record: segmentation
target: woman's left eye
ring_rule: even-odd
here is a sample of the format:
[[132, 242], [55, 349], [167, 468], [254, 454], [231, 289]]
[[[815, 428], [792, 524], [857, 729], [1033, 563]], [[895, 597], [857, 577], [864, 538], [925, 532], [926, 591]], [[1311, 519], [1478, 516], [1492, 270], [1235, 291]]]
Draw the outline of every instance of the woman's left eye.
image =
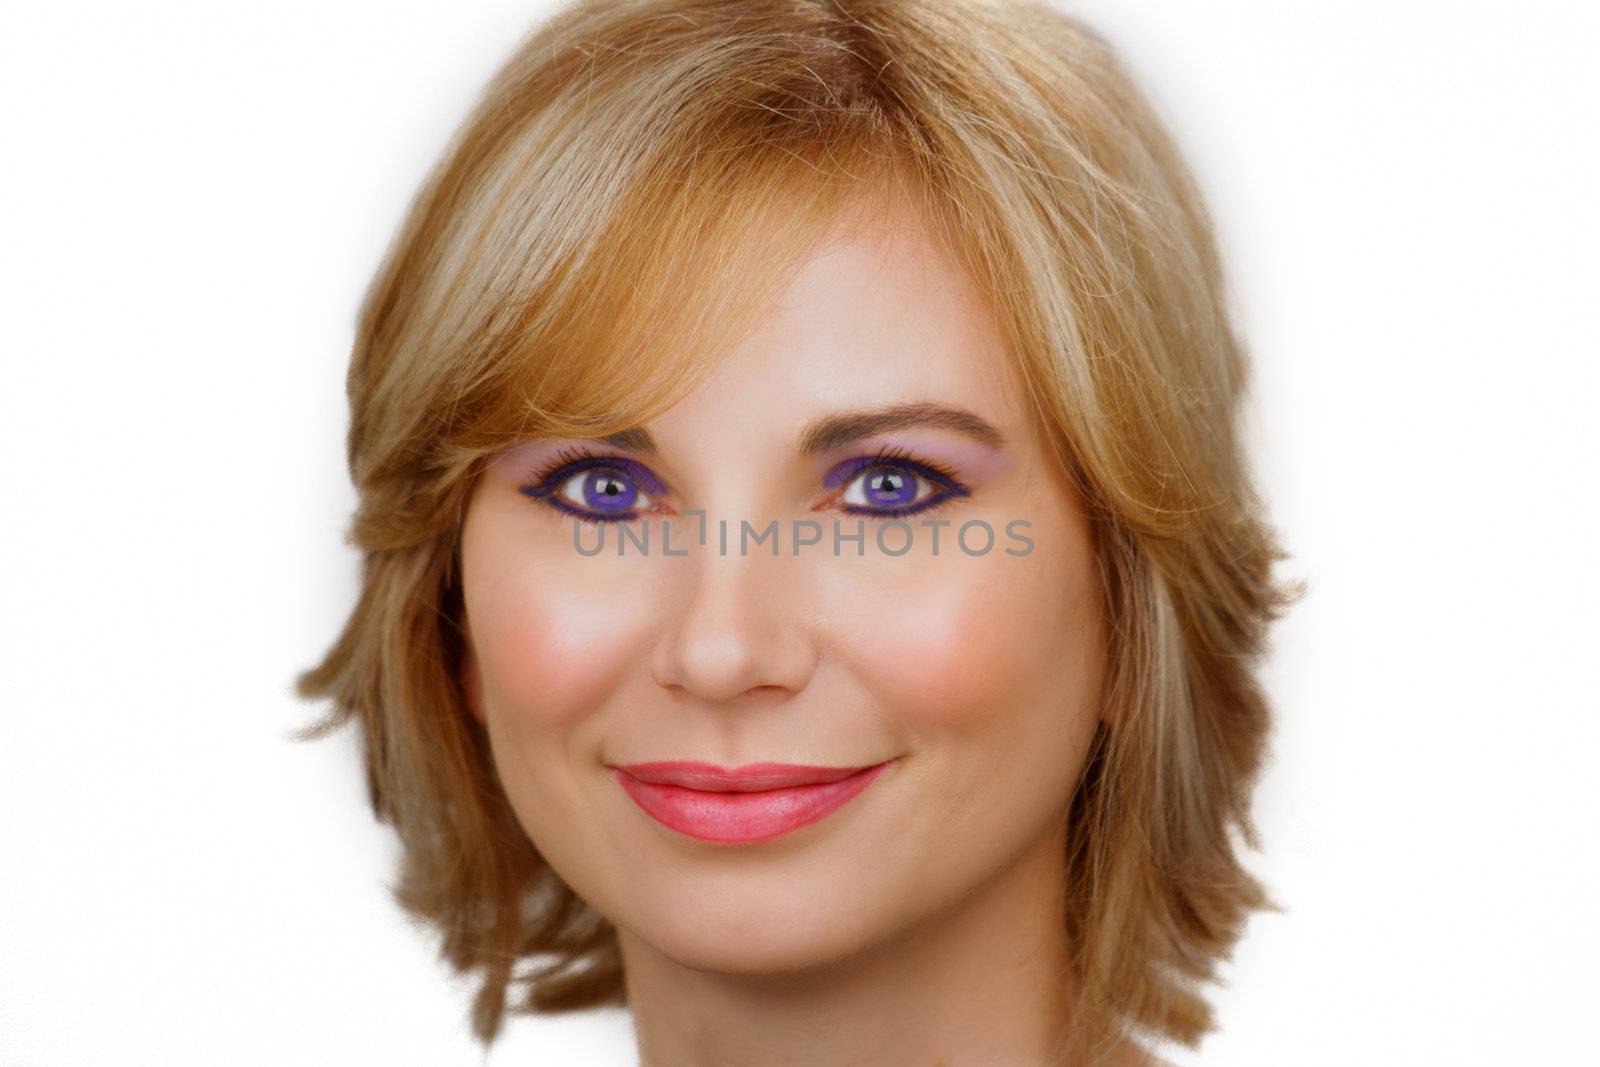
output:
[[967, 490], [949, 476], [913, 461], [898, 459], [889, 460], [869, 458], [864, 461], [855, 461], [856, 467], [840, 472], [836, 479], [846, 484], [840, 502], [847, 513], [897, 516], [922, 511], [955, 496], [966, 495]]

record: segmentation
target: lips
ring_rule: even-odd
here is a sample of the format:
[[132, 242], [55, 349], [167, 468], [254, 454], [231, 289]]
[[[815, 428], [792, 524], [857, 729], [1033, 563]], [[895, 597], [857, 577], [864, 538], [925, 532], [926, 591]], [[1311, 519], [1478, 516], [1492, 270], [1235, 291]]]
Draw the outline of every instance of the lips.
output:
[[731, 769], [700, 762], [669, 761], [611, 767], [620, 785], [645, 813], [673, 830], [701, 840], [728, 843], [754, 843], [778, 837], [825, 818], [865, 789], [891, 761], [860, 767], [838, 768], [762, 762]]

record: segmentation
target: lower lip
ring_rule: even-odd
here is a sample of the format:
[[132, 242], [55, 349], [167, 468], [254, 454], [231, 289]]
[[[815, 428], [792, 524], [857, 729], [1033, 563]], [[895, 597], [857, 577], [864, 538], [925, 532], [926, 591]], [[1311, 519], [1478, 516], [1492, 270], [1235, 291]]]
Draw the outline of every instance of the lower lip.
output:
[[825, 818], [865, 789], [887, 765], [887, 761], [867, 768], [838, 781], [750, 792], [712, 792], [671, 785], [646, 783], [620, 770], [613, 770], [621, 786], [644, 812], [671, 829], [700, 840], [729, 843], [753, 843], [773, 839]]

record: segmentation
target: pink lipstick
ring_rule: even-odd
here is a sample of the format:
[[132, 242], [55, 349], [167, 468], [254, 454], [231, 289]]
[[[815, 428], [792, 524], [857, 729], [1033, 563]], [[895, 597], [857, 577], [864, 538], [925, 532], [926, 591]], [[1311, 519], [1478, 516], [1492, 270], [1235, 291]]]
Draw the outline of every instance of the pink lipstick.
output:
[[775, 838], [826, 817], [865, 789], [891, 761], [860, 767], [837, 768], [761, 762], [729, 770], [702, 762], [664, 761], [611, 767], [620, 785], [644, 812], [675, 831], [709, 842], [752, 843]]

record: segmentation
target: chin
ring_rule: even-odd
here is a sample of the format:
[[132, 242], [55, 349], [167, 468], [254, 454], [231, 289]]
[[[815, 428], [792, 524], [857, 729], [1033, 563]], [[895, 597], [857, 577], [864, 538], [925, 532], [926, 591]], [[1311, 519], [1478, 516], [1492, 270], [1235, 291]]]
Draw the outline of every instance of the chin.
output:
[[749, 976], [802, 973], [822, 969], [858, 953], [880, 940], [868, 906], [854, 907], [836, 891], [799, 895], [792, 884], [782, 893], [761, 892], [758, 887], [725, 886], [722, 890], [691, 894], [686, 899], [653, 901], [650, 915], [644, 923], [627, 924], [630, 931], [656, 951], [683, 966], [707, 973]]

